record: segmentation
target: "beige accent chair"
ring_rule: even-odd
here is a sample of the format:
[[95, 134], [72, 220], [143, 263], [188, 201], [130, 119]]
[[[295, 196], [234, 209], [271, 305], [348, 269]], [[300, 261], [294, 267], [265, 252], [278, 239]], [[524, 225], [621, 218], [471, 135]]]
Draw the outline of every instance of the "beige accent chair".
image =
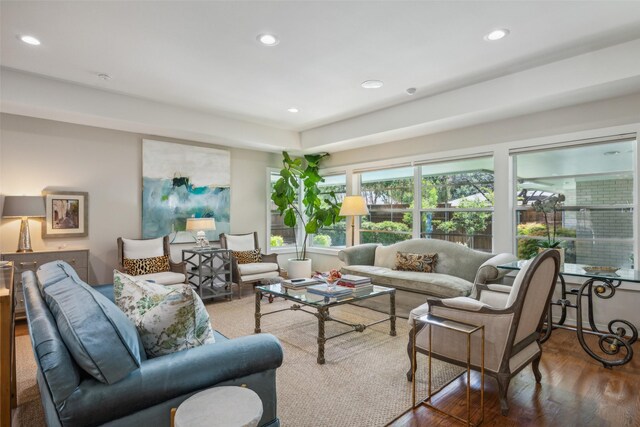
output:
[[[485, 325], [485, 372], [497, 379], [502, 414], [507, 416], [508, 410], [507, 394], [510, 379], [530, 363], [537, 382], [542, 381], [539, 366], [542, 351], [539, 341], [544, 319], [549, 310], [549, 305], [558, 275], [560, 260], [558, 251], [546, 250], [528, 263], [520, 270], [511, 288], [500, 285], [477, 285], [477, 299], [466, 297], [458, 297], [440, 300], [430, 298], [427, 303], [413, 310], [410, 315], [409, 322], [413, 327], [413, 319], [428, 313], [445, 318], [475, 325]], [[466, 336], [441, 328], [432, 328], [432, 357], [461, 366], [466, 366]], [[411, 346], [413, 334], [416, 333], [416, 347], [418, 352], [428, 355], [429, 341], [428, 328], [419, 324], [416, 331], [410, 330], [408, 352], [411, 361]], [[480, 335], [474, 334], [471, 341], [471, 364], [473, 369], [480, 370]], [[413, 373], [410, 368], [407, 376], [410, 381]]]
[[[238, 289], [239, 297], [242, 297], [242, 285], [251, 283], [256, 284], [268, 279], [275, 278], [280, 276], [280, 270], [277, 259], [277, 254], [261, 254], [262, 258], [262, 262], [258, 263], [238, 264], [237, 259], [232, 257], [233, 280], [238, 284]], [[248, 251], [260, 248], [257, 232], [242, 234], [225, 234], [223, 233], [219, 236], [221, 248], [236, 251]]]
[[169, 256], [170, 271], [135, 276], [138, 278], [155, 282], [159, 284], [166, 285], [188, 283], [185, 262], [175, 263], [171, 261], [170, 252], [169, 235], [164, 237], [151, 239], [128, 239], [119, 237], [117, 240], [118, 252], [118, 269], [124, 272], [123, 259], [141, 259], [167, 255]]

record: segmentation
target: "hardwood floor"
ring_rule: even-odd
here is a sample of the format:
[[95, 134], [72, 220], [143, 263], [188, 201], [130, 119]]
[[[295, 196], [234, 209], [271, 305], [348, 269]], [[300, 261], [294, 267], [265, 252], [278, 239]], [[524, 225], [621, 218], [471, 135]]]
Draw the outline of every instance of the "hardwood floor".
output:
[[[550, 339], [543, 346], [543, 354], [540, 367], [543, 376], [541, 384], [536, 384], [531, 367], [524, 368], [511, 382], [508, 393], [510, 408], [508, 417], [501, 416], [495, 380], [487, 376], [485, 382], [485, 406], [483, 426], [640, 426], [640, 356], [636, 353], [633, 360], [625, 366], [607, 369], [587, 355], [580, 346], [574, 332], [565, 330], [555, 330]], [[464, 425], [451, 418], [439, 414], [423, 406], [406, 413], [390, 425], [394, 427], [441, 426]], [[433, 403], [441, 409], [466, 419], [465, 381], [463, 376], [443, 389]], [[472, 421], [478, 420], [480, 376], [474, 372], [471, 377], [472, 389], [472, 405], [476, 410], [472, 412]], [[597, 349], [597, 342], [594, 337], [589, 337], [588, 342]], [[636, 342], [635, 351], [640, 350]]]
[[[511, 381], [508, 395], [510, 406], [509, 416], [501, 416], [495, 380], [486, 375], [485, 383], [485, 406], [483, 426], [581, 426], [596, 426], [635, 427], [640, 426], [640, 355], [636, 354], [633, 360], [625, 366], [606, 369], [586, 354], [579, 345], [573, 331], [555, 330], [548, 342], [543, 345], [543, 354], [540, 367], [543, 376], [541, 384], [536, 384], [531, 368], [527, 367]], [[446, 426], [464, 425], [451, 418], [439, 414], [423, 406], [406, 413], [389, 425], [393, 427]], [[464, 418], [466, 414], [464, 376], [452, 383], [439, 393], [433, 403], [440, 408]], [[479, 416], [479, 395], [480, 377], [475, 371], [472, 375], [472, 420], [476, 421]], [[16, 326], [16, 335], [28, 334], [26, 322], [19, 322]], [[598, 346], [594, 337], [588, 337], [588, 342], [594, 346]], [[640, 352], [640, 348], [636, 343], [635, 350]]]

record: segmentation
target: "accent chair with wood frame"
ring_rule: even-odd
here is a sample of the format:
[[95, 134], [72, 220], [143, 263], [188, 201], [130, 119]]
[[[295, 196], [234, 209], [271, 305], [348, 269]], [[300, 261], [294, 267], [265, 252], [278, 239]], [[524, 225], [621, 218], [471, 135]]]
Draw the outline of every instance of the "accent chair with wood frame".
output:
[[161, 256], [169, 256], [169, 271], [146, 274], [135, 276], [139, 278], [160, 284], [165, 285], [188, 283], [186, 264], [185, 262], [172, 262], [170, 254], [170, 249], [169, 236], [165, 236], [160, 238], [146, 239], [127, 239], [119, 237], [117, 240], [118, 254], [117, 253], [118, 269], [123, 272], [127, 272], [124, 266], [124, 258], [137, 259], [151, 258]]
[[[539, 367], [542, 351], [539, 341], [544, 320], [549, 311], [549, 305], [558, 276], [560, 261], [559, 253], [555, 250], [546, 250], [524, 266], [517, 275], [511, 288], [491, 289], [492, 285], [477, 285], [477, 299], [466, 297], [458, 297], [440, 300], [430, 298], [427, 303], [413, 310], [408, 321], [413, 327], [413, 319], [428, 313], [441, 317], [470, 324], [485, 326], [485, 372], [497, 379], [502, 414], [507, 416], [508, 410], [507, 392], [511, 378], [531, 363], [536, 382], [542, 381]], [[466, 366], [466, 337], [443, 328], [437, 328], [432, 331], [432, 357], [461, 366]], [[410, 331], [408, 349], [410, 362], [412, 358], [412, 350], [413, 334], [416, 334], [416, 348], [419, 353], [428, 354], [429, 342], [428, 328], [424, 328], [424, 324], [420, 324]], [[472, 337], [471, 345], [472, 349], [471, 365], [474, 370], [480, 370], [480, 338]], [[413, 373], [411, 367], [407, 373], [407, 378], [411, 380]], [[503, 293], [507, 289], [511, 291], [507, 294]]]
[[[256, 284], [260, 283], [264, 280], [279, 277], [280, 275], [280, 270], [277, 259], [277, 254], [261, 254], [261, 262], [239, 264], [236, 256], [232, 256], [232, 261], [233, 279], [237, 282], [239, 297], [242, 298], [242, 285], [251, 283]], [[221, 248], [236, 251], [250, 251], [260, 249], [257, 231], [243, 234], [225, 234], [223, 233], [219, 236]]]

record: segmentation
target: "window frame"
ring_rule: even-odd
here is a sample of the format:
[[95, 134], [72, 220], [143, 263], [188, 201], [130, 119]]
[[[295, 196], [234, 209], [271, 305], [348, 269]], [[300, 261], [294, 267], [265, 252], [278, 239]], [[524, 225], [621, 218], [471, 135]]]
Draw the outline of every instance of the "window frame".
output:
[[[632, 199], [631, 203], [610, 205], [597, 205], [575, 204], [560, 207], [557, 211], [562, 213], [563, 217], [565, 212], [579, 211], [584, 208], [593, 211], [617, 211], [630, 209], [632, 213], [632, 237], [628, 238], [612, 237], [585, 238], [581, 237], [558, 236], [562, 241], [575, 242], [598, 242], [631, 243], [635, 269], [640, 269], [637, 256], [639, 251], [638, 242], [639, 227], [638, 220], [638, 205], [639, 201], [638, 192], [640, 178], [638, 174], [639, 140], [640, 134], [623, 138], [609, 137], [594, 138], [589, 140], [561, 142], [544, 146], [537, 146], [509, 151], [509, 160], [512, 172], [510, 183], [510, 192], [512, 227], [512, 253], [518, 256], [518, 240], [546, 240], [545, 236], [518, 236], [518, 213], [532, 211], [533, 207], [529, 205], [523, 206], [518, 204], [518, 191], [517, 156], [523, 154], [573, 148], [584, 146], [602, 145], [624, 141], [628, 141], [634, 144], [634, 157], [631, 170], [622, 172], [630, 173], [633, 182]], [[589, 174], [581, 175], [563, 175], [562, 178], [584, 176]], [[608, 176], [611, 174], [603, 174]]]

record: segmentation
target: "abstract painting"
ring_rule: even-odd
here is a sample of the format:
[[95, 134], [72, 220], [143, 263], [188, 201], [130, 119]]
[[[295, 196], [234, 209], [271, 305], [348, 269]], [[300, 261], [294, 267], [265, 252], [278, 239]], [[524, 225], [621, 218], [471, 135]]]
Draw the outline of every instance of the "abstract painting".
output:
[[143, 140], [143, 165], [142, 218], [142, 238], [153, 238], [169, 235], [171, 243], [183, 243], [194, 242], [194, 236], [186, 230], [186, 220], [191, 217], [200, 218], [214, 218], [216, 229], [206, 231], [207, 241], [218, 241], [220, 233], [230, 233], [230, 152], [225, 150], [148, 140]]

